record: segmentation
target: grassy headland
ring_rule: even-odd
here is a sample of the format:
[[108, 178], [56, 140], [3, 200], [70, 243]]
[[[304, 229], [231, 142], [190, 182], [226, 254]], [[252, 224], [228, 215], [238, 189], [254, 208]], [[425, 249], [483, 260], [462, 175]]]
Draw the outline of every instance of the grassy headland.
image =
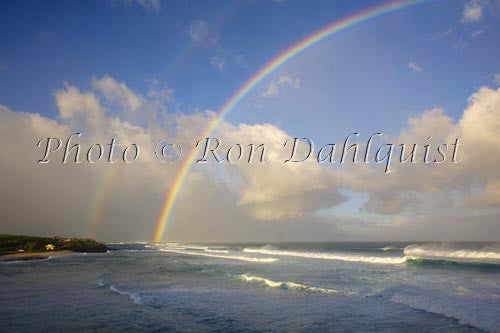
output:
[[49, 256], [56, 251], [58, 252], [63, 251], [95, 253], [104, 252], [110, 250], [107, 246], [92, 239], [85, 239], [58, 237], [41, 237], [18, 235], [12, 235], [0, 234], [0, 256], [4, 255], [21, 254], [25, 257], [31, 252], [35, 255], [46, 254]]

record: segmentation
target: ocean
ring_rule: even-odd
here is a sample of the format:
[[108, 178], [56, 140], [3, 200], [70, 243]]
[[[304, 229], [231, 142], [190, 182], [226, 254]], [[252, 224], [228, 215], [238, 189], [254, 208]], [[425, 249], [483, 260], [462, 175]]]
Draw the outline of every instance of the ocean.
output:
[[500, 332], [500, 243], [287, 243], [265, 244], [194, 244], [137, 242], [108, 244], [117, 251], [100, 254], [79, 254], [32, 261], [0, 263], [0, 332], [65, 332], [70, 331], [125, 332]]

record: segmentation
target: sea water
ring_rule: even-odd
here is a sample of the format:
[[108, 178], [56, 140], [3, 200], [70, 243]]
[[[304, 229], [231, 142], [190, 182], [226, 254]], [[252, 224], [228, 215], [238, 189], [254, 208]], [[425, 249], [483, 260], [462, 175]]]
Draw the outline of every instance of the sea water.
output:
[[0, 331], [31, 332], [39, 331], [148, 332], [451, 332], [500, 332], [500, 244], [490, 243], [295, 243], [271, 244], [192, 244], [170, 243], [122, 243], [108, 245], [118, 250], [103, 254], [81, 254], [33, 261], [0, 263]]

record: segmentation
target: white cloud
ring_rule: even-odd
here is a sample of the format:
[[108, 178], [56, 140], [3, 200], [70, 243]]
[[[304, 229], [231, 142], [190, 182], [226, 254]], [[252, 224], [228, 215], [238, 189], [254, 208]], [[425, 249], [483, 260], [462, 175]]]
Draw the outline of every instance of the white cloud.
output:
[[460, 37], [458, 41], [453, 45], [452, 50], [455, 50], [462, 51], [468, 47], [469, 43], [466, 41], [461, 37]]
[[226, 61], [227, 60], [217, 55], [210, 57], [210, 64], [216, 68], [220, 71], [222, 71], [224, 68]]
[[[500, 87], [496, 90], [484, 86], [469, 98], [469, 104], [459, 121], [455, 123], [442, 109], [433, 109], [410, 119], [407, 125], [396, 138], [387, 138], [388, 142], [411, 143], [418, 143], [420, 147], [426, 144], [436, 147], [438, 143], [452, 142], [458, 137], [461, 141], [458, 159], [461, 163], [445, 163], [431, 167], [421, 164], [416, 164], [410, 167], [400, 164], [396, 165], [394, 172], [387, 177], [371, 168], [354, 167], [339, 171], [339, 179], [345, 182], [344, 186], [354, 191], [371, 194], [364, 208], [368, 211], [382, 213], [397, 213], [408, 210], [420, 214], [425, 210], [431, 215], [446, 207], [453, 207], [466, 213], [468, 209], [479, 209], [483, 208], [496, 209], [500, 206], [500, 171], [497, 167], [500, 163], [500, 142], [495, 134], [500, 126]], [[456, 198], [463, 195], [463, 204]], [[380, 200], [390, 195], [392, 200]]]
[[246, 67], [246, 62], [244, 56], [240, 53], [229, 49], [223, 46], [217, 33], [210, 30], [210, 28], [206, 21], [198, 19], [191, 21], [188, 29], [188, 33], [192, 41], [199, 46], [209, 47], [214, 50], [215, 54], [210, 57], [209, 62], [213, 67], [220, 71], [223, 71], [229, 63], [242, 67]]
[[413, 62], [409, 62], [407, 65], [407, 66], [411, 71], [415, 73], [416, 72], [421, 72], [422, 70], [422, 68], [420, 66]]
[[438, 40], [446, 37], [447, 36], [448, 36], [454, 32], [454, 29], [451, 28], [444, 31], [439, 32], [435, 34], [427, 40], [430, 40], [428, 41]]
[[159, 81], [156, 79], [151, 79], [150, 82], [149, 86], [148, 97], [152, 99], [164, 102], [172, 102], [174, 99], [173, 95], [174, 95], [175, 90], [165, 85], [161, 86]]
[[[231, 144], [266, 143], [268, 163], [202, 164], [194, 165], [178, 197], [168, 234], [173, 240], [182, 240], [329, 239], [342, 236], [358, 239], [372, 239], [392, 237], [429, 238], [440, 237], [465, 239], [479, 222], [488, 231], [476, 236], [483, 239], [500, 235], [498, 220], [500, 201], [500, 144], [497, 134], [500, 123], [500, 90], [483, 87], [470, 97], [468, 106], [459, 120], [454, 122], [442, 109], [436, 108], [411, 117], [395, 138], [387, 138], [387, 142], [429, 144], [450, 142], [457, 137], [461, 137], [460, 163], [401, 165], [395, 163], [393, 172], [387, 175], [371, 164], [346, 165], [339, 168], [313, 162], [282, 164], [283, 143], [290, 135], [278, 127], [266, 124], [241, 124], [237, 126], [223, 121], [214, 135], [223, 139], [223, 149]], [[150, 239], [168, 188], [174, 180], [180, 164], [165, 165], [155, 160], [153, 148], [159, 137], [175, 137], [185, 147], [192, 147], [198, 136], [214, 118], [213, 112], [203, 112], [171, 114], [157, 107], [156, 99], [170, 95], [170, 91], [141, 97], [126, 85], [109, 77], [105, 80], [94, 79], [95, 87], [103, 95], [67, 84], [54, 93], [59, 113], [57, 120], [32, 113], [15, 112], [0, 105], [0, 175], [0, 213], [6, 222], [2, 225], [5, 232], [62, 234], [88, 236], [92, 231], [101, 239]], [[106, 145], [113, 136], [123, 145], [138, 143], [143, 150], [137, 164], [61, 164], [63, 149], [51, 155], [54, 163], [40, 165], [36, 163], [42, 153], [35, 145], [41, 138], [56, 137], [64, 139], [77, 130], [81, 131], [82, 158], [89, 146], [98, 142]], [[371, 220], [342, 218], [342, 235], [336, 227], [337, 220], [330, 215], [327, 220], [317, 218], [318, 210], [334, 207], [349, 199], [345, 193], [359, 193], [368, 199], [361, 205], [364, 213], [375, 217]], [[131, 114], [126, 106], [112, 113], [104, 107], [109, 100], [118, 105], [130, 105], [130, 94], [141, 99], [141, 105]], [[91, 214], [96, 192], [102, 189], [109, 189], [102, 202], [102, 214], [96, 218]], [[133, 115], [149, 109], [158, 111], [150, 117], [157, 120], [147, 126], [142, 118], [137, 120]], [[295, 80], [281, 79], [289, 84]]]
[[215, 50], [216, 54], [210, 58], [210, 64], [214, 67], [220, 71], [224, 70], [226, 65], [229, 63], [245, 68], [246, 66], [246, 60], [242, 54], [224, 47], [222, 45], [219, 41], [216, 41], [215, 46]]
[[134, 111], [140, 108], [142, 103], [141, 97], [136, 94], [129, 89], [126, 84], [122, 82], [118, 82], [109, 76], [105, 74], [101, 79], [93, 78], [92, 83], [93, 87], [100, 91], [105, 97], [108, 101], [113, 102], [117, 102], [123, 107], [130, 111]]
[[484, 33], [487, 29], [486, 25], [485, 27], [482, 28], [471, 33], [471, 38], [475, 38]]
[[464, 5], [463, 14], [461, 22], [464, 24], [472, 23], [480, 21], [482, 18], [485, 5], [486, 7], [487, 1], [485, 0], [467, 0]]
[[142, 7], [147, 11], [159, 12], [161, 9], [161, 5], [160, 0], [122, 0], [126, 5], [136, 4]]
[[87, 127], [93, 130], [98, 130], [102, 128], [104, 121], [105, 109], [101, 104], [97, 96], [91, 92], [82, 93], [77, 87], [66, 84], [64, 88], [56, 91], [54, 95], [59, 112], [61, 118], [70, 122], [72, 126], [79, 127]]
[[[226, 123], [217, 132], [224, 142], [241, 142], [245, 148], [251, 143], [258, 145], [262, 143], [266, 145], [265, 163], [237, 163], [229, 170], [237, 173], [240, 185], [236, 189], [238, 204], [259, 220], [287, 220], [300, 218], [319, 209], [334, 206], [345, 200], [339, 192], [333, 170], [313, 161], [309, 162], [284, 164], [283, 163], [287, 156], [283, 151], [283, 144], [290, 137], [287, 133], [276, 127], [268, 124], [260, 125], [249, 125], [241, 124], [236, 127]], [[254, 161], [261, 157], [257, 152], [254, 157]], [[305, 146], [301, 146], [298, 151], [307, 150]]]
[[298, 78], [292, 78], [291, 76], [287, 75], [281, 75], [278, 79], [273, 81], [269, 83], [268, 87], [261, 93], [261, 97], [274, 97], [278, 95], [280, 91], [280, 89], [284, 86], [289, 86], [295, 89], [299, 89], [300, 87], [300, 79]]
[[[160, 137], [174, 137], [185, 147], [192, 147], [200, 133], [213, 121], [213, 112], [198, 112], [190, 114], [168, 114], [159, 109], [153, 126], [144, 124], [143, 118], [136, 120], [126, 107], [110, 113], [103, 105], [108, 101], [121, 105], [129, 105], [131, 95], [140, 96], [126, 86], [110, 77], [103, 79], [93, 79], [93, 85], [102, 95], [67, 84], [54, 93], [59, 112], [59, 121], [35, 114], [16, 112], [0, 105], [0, 153], [0, 173], [7, 175], [0, 180], [0, 199], [7, 205], [2, 205], [0, 213], [9, 220], [4, 225], [4, 232], [63, 234], [87, 236], [91, 235], [107, 239], [147, 239], [151, 237], [165, 195], [177, 172], [181, 163], [165, 165], [156, 160], [152, 147]], [[228, 165], [226, 174], [233, 174], [242, 181], [241, 186], [228, 180], [221, 181], [210, 173], [210, 165], [195, 165], [182, 190], [175, 210], [173, 221], [183, 221], [173, 224], [168, 236], [174, 239], [223, 240], [267, 239], [298, 239], [307, 234], [317, 238], [336, 237], [327, 230], [335, 230], [334, 225], [327, 226], [311, 215], [316, 209], [337, 204], [342, 198], [338, 193], [329, 171], [316, 164], [304, 164], [283, 172], [281, 163], [264, 164], [255, 174], [251, 165]], [[115, 157], [120, 156], [125, 146], [134, 142], [141, 147], [141, 158], [134, 164], [115, 163], [77, 164], [62, 164], [64, 141], [77, 130], [83, 134], [80, 138], [73, 138], [73, 143], [81, 144], [80, 159], [84, 159], [89, 147], [96, 143], [102, 144], [106, 150], [111, 138], [116, 138], [119, 144]], [[243, 125], [236, 127], [223, 121], [218, 134], [227, 144], [241, 140], [264, 140], [275, 148], [287, 137], [286, 133], [271, 125]], [[43, 152], [36, 144], [40, 139], [50, 137], [61, 138], [63, 147], [51, 155], [49, 164], [36, 164]], [[133, 114], [156, 107], [157, 94], [147, 95]], [[280, 224], [261, 224], [258, 220], [287, 221], [287, 230]], [[102, 215], [95, 217], [92, 210], [96, 204], [102, 205]], [[192, 201], [196, 202], [200, 210], [192, 210]], [[306, 228], [300, 219], [307, 217], [308, 223]], [[94, 203], [96, 196], [102, 196], [102, 202]], [[108, 195], [95, 194], [105, 188]], [[77, 151], [73, 151], [70, 160], [74, 159]], [[68, 198], [63, 206], [60, 198]], [[196, 236], [188, 230], [197, 229]], [[18, 184], [30, 184], [28, 188]], [[174, 218], [177, 213], [183, 218]]]
[[201, 43], [206, 39], [209, 34], [208, 24], [203, 20], [198, 19], [194, 20], [190, 23], [188, 31], [189, 35], [193, 42], [197, 43]]
[[493, 76], [493, 81], [498, 85], [500, 85], [500, 73], [498, 73]]

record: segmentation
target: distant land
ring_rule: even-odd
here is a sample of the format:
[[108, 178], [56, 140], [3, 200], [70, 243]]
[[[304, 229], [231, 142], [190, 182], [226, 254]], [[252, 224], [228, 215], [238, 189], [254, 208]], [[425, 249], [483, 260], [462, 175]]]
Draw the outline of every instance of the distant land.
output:
[[57, 236], [51, 237], [41, 237], [21, 235], [14, 235], [0, 234], [0, 261], [11, 261], [26, 260], [45, 259], [50, 256], [54, 256], [75, 253], [99, 253], [106, 252], [110, 249], [107, 246], [92, 239], [87, 238], [83, 239]]

